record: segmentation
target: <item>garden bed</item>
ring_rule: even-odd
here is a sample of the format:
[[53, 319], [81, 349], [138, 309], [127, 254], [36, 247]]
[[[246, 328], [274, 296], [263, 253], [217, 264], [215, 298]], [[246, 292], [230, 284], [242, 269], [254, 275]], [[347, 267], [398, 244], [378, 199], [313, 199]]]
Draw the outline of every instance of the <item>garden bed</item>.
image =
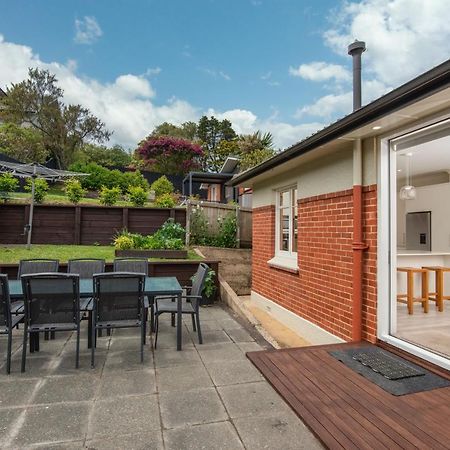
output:
[[120, 257], [136, 257], [153, 258], [176, 259], [186, 259], [188, 256], [188, 250], [158, 250], [132, 249], [129, 250], [115, 250], [115, 256]]

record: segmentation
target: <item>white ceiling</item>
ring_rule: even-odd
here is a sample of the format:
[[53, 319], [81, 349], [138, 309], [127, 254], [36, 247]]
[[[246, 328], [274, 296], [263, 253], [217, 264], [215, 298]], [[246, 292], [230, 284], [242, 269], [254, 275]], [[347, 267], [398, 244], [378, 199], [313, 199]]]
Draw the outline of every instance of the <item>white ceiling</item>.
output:
[[[410, 146], [410, 147], [397, 152], [397, 168], [399, 177], [406, 176], [407, 159], [410, 158], [410, 172], [411, 176], [450, 171], [450, 128], [449, 135], [441, 138], [417, 145]], [[411, 156], [406, 156], [406, 154], [411, 154]]]

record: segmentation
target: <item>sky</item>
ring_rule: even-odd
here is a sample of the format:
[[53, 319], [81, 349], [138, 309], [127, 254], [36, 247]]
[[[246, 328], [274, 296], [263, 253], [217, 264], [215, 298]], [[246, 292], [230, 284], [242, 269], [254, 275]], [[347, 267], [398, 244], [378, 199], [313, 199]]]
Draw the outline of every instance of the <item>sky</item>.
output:
[[4, 89], [26, 78], [29, 66], [47, 69], [56, 75], [66, 103], [82, 104], [103, 121], [113, 134], [110, 143], [132, 149], [159, 124], [165, 121], [178, 124], [191, 120], [196, 121], [204, 114], [229, 119], [238, 133], [271, 132], [279, 149], [288, 147], [350, 112], [352, 108], [351, 79], [351, 59], [347, 54], [347, 45], [356, 39], [366, 41], [367, 50], [363, 55], [363, 105], [450, 58], [450, 23], [448, 19], [450, 0], [347, 0], [92, 0], [0, 0], [0, 87]]

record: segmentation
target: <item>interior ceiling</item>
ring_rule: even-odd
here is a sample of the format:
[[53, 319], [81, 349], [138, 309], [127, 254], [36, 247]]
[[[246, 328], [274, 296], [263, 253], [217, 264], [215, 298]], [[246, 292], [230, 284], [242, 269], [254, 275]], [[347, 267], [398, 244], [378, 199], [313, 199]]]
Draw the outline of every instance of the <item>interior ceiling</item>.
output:
[[449, 135], [417, 145], [412, 145], [407, 148], [397, 152], [397, 169], [399, 177], [406, 176], [407, 162], [410, 158], [410, 175], [413, 176], [429, 174], [433, 173], [450, 171], [450, 129], [448, 129]]

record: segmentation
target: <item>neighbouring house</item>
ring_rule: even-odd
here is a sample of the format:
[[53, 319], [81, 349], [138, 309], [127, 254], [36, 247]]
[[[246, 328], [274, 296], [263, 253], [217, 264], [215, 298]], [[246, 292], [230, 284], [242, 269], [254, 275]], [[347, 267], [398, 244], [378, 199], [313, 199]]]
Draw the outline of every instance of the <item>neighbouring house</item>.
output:
[[316, 342], [360, 341], [383, 341], [450, 370], [450, 294], [450, 59], [442, 64], [348, 115], [259, 165], [234, 177], [230, 185], [253, 190], [253, 237], [252, 300], [285, 323]]
[[239, 170], [239, 158], [233, 157], [228, 157], [221, 168], [218, 173], [208, 172], [191, 172], [183, 179], [183, 195], [190, 196], [194, 194], [193, 188], [196, 183], [200, 183], [200, 190], [206, 191], [206, 200], [210, 202], [223, 203], [236, 202], [242, 207], [250, 208], [252, 195], [251, 189], [247, 188], [236, 188], [228, 185], [228, 183]]

